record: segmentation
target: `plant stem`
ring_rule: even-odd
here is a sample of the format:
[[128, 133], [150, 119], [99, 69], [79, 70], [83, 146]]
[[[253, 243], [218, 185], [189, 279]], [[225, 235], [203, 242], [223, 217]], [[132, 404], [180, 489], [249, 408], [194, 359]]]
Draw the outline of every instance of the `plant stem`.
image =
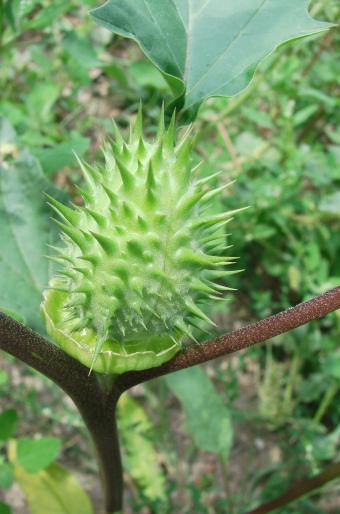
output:
[[331, 27], [327, 32], [322, 38], [321, 41], [318, 46], [315, 46], [315, 50], [313, 53], [311, 58], [305, 67], [302, 71], [302, 76], [307, 76], [311, 69], [318, 60], [323, 52], [328, 48], [329, 48], [332, 38], [335, 32], [335, 27]]
[[225, 491], [226, 492], [227, 500], [229, 508], [229, 514], [235, 514], [235, 510], [231, 491], [229, 483], [228, 471], [227, 464], [221, 455], [219, 455], [219, 460], [221, 468]]
[[326, 412], [328, 407], [336, 394], [339, 388], [339, 380], [333, 378], [322, 400], [312, 421], [311, 427], [313, 429], [319, 424], [325, 413]]
[[328, 482], [337, 478], [340, 476], [340, 462], [337, 462], [313, 477], [303, 480], [297, 485], [291, 488], [290, 490], [271, 501], [267, 502], [252, 510], [247, 512], [246, 514], [267, 514], [278, 508], [286, 505], [312, 491], [319, 488]]
[[103, 488], [106, 513], [111, 514], [120, 513], [122, 509], [123, 483], [123, 473], [121, 461], [119, 440], [116, 419], [116, 405], [105, 401], [99, 404], [94, 405], [91, 400], [91, 407], [87, 405], [82, 409], [78, 408], [91, 435], [95, 448], [101, 482]]
[[58, 347], [51, 343], [41, 336], [0, 311], [0, 348], [34, 368], [52, 380], [64, 390], [74, 402], [80, 413], [91, 435], [94, 444], [104, 491], [105, 503], [107, 513], [113, 513], [120, 512], [122, 508], [123, 481], [118, 436], [115, 417], [115, 410], [119, 395], [113, 384], [108, 395], [106, 390], [105, 383], [101, 384], [94, 373], [89, 374], [89, 369], [68, 355]]
[[293, 392], [295, 388], [298, 377], [299, 370], [301, 366], [301, 359], [299, 353], [295, 352], [292, 359], [290, 366], [289, 378], [284, 392], [283, 399], [283, 412], [287, 413], [292, 411], [292, 400]]
[[90, 374], [87, 368], [41, 336], [7, 315], [0, 311], [0, 348], [26, 363], [52, 380], [68, 394], [79, 410], [92, 437], [96, 451], [105, 495], [106, 513], [119, 513], [122, 509], [122, 499], [123, 481], [115, 414], [116, 405], [121, 393], [135, 385], [160, 376], [196, 365], [240, 350], [295, 328], [340, 308], [340, 287], [336, 287], [326, 293], [273, 316], [238, 330], [198, 345], [194, 345], [177, 353], [171, 360], [159, 367], [137, 372], [128, 372], [117, 377], [109, 391], [105, 380], [100, 382], [94, 373]]
[[158, 367], [140, 371], [127, 372], [119, 376], [114, 385], [122, 392], [136, 385], [151, 379], [194, 366], [235, 352], [271, 338], [282, 333], [287, 332], [340, 308], [340, 286], [331, 290], [310, 300], [265, 319], [247, 326], [243, 328], [199, 344], [192, 345], [178, 352], [172, 359]]

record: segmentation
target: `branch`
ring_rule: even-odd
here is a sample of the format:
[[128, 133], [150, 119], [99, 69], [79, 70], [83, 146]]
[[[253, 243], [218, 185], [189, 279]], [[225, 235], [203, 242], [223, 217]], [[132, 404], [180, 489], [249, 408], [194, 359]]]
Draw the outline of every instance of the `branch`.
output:
[[62, 388], [75, 403], [92, 437], [96, 452], [105, 498], [106, 512], [121, 512], [123, 483], [119, 444], [115, 415], [115, 409], [119, 394], [113, 387], [109, 396], [102, 387], [95, 373], [89, 374], [89, 369], [43, 337], [0, 311], [0, 348], [42, 373]]
[[280, 313], [240, 329], [197, 345], [193, 345], [178, 352], [172, 359], [158, 367], [141, 371], [127, 372], [119, 376], [114, 385], [122, 392], [136, 385], [160, 376], [184, 369], [233, 353], [291, 330], [323, 316], [340, 308], [340, 286], [323, 294]]
[[328, 482], [337, 478], [340, 476], [340, 462], [338, 462], [333, 464], [318, 474], [310, 478], [302, 480], [298, 485], [292, 487], [290, 490], [276, 498], [252, 510], [247, 512], [247, 514], [267, 514], [278, 508], [286, 505], [312, 491], [319, 488]]
[[[340, 308], [340, 286], [326, 293], [271, 317], [225, 335], [180, 351], [173, 359], [156, 368], [135, 372], [128, 372], [119, 376], [114, 383], [109, 394], [102, 390], [95, 374], [89, 375], [87, 368], [41, 336], [0, 311], [0, 348], [6, 351], [42, 373], [59, 385], [73, 400], [81, 413], [95, 443], [105, 491], [107, 512], [119, 511], [121, 507], [121, 495], [122, 487], [119, 449], [114, 414], [116, 403], [121, 393], [139, 383], [176, 371], [190, 367], [240, 350], [300, 326]], [[114, 487], [110, 489], [113, 477]]]
[[93, 373], [89, 376], [88, 368], [68, 355], [60, 348], [29, 328], [4, 313], [0, 310], [0, 349], [5, 351], [45, 375], [57, 384], [68, 394], [72, 397], [77, 393], [78, 386], [81, 385], [86, 394], [92, 394], [99, 389], [96, 377]]

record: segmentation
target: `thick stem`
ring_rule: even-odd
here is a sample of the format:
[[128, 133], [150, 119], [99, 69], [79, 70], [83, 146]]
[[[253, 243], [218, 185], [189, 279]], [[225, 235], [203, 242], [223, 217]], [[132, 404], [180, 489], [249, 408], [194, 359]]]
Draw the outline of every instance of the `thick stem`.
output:
[[71, 357], [57, 346], [35, 332], [4, 313], [0, 310], [0, 348], [15, 357], [42, 373], [62, 388], [74, 401], [81, 402], [92, 396], [97, 397], [100, 391], [98, 381], [95, 374], [89, 375], [89, 369]]
[[337, 478], [340, 476], [340, 462], [337, 462], [313, 477], [303, 480], [297, 485], [293, 486], [290, 490], [271, 501], [267, 502], [252, 510], [247, 512], [247, 514], [267, 514], [277, 509], [277, 508], [285, 506], [308, 493], [310, 493], [314, 490], [319, 488], [328, 482]]
[[111, 402], [104, 401], [103, 403], [92, 405], [79, 410], [91, 435], [95, 448], [97, 460], [99, 467], [99, 472], [104, 494], [105, 510], [106, 514], [114, 514], [122, 512], [123, 486], [123, 474], [118, 433], [116, 421], [116, 405]]
[[118, 438], [115, 419], [115, 408], [120, 394], [135, 385], [151, 379], [229, 354], [293, 329], [340, 308], [340, 286], [326, 293], [306, 302], [266, 319], [220, 337], [181, 351], [171, 360], [159, 367], [137, 372], [129, 372], [119, 376], [108, 393], [101, 385], [94, 373], [89, 375], [89, 370], [79, 362], [69, 356], [59, 348], [25, 326], [0, 311], [0, 348], [44, 374], [62, 388], [72, 399], [81, 413], [94, 441], [105, 492], [107, 512], [111, 514], [121, 510], [122, 500], [122, 477]]
[[74, 402], [83, 418], [92, 438], [95, 447], [104, 493], [107, 513], [121, 512], [122, 506], [123, 481], [118, 436], [115, 417], [115, 410], [119, 395], [113, 385], [109, 397], [94, 373], [89, 374], [89, 369], [76, 360], [69, 356], [65, 352], [36, 333], [0, 311], [0, 348], [34, 368], [52, 380], [64, 390]]
[[179, 352], [169, 361], [158, 367], [141, 371], [129, 372], [119, 376], [114, 385], [122, 392], [142, 382], [212, 360], [243, 349], [298, 327], [340, 308], [340, 285], [330, 291], [280, 313], [222, 336], [197, 345], [193, 345]]

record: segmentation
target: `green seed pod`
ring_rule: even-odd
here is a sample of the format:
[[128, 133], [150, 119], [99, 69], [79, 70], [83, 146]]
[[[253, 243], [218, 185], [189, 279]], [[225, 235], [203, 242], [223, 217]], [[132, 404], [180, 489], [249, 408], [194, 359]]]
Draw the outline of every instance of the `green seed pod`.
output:
[[193, 338], [189, 325], [196, 326], [197, 318], [212, 323], [196, 304], [218, 296], [224, 287], [214, 284], [213, 279], [233, 273], [219, 268], [230, 263], [231, 259], [219, 255], [221, 248], [216, 230], [229, 221], [231, 212], [208, 216], [202, 214], [209, 201], [225, 187], [204, 191], [201, 186], [211, 178], [200, 180], [194, 179], [190, 156], [191, 141], [190, 129], [174, 147], [174, 118], [166, 132], [162, 115], [155, 141], [151, 143], [144, 141], [142, 134], [142, 119], [140, 111], [129, 141], [125, 142], [114, 123], [115, 141], [109, 139], [103, 150], [107, 166], [93, 167], [79, 160], [87, 187], [86, 191], [80, 190], [85, 206], [69, 208], [49, 197], [50, 203], [63, 221], [57, 221], [63, 232], [61, 236], [66, 246], [60, 249], [56, 247], [57, 255], [51, 258], [62, 266], [45, 293], [41, 311], [49, 334], [63, 350], [97, 372], [118, 374], [131, 370], [139, 370], [157, 366], [170, 359], [180, 348], [183, 337]]

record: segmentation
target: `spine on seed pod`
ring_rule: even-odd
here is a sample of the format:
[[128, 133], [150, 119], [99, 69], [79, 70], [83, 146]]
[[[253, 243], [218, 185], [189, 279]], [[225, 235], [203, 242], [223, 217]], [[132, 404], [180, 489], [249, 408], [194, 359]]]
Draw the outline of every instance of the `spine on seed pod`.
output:
[[219, 297], [221, 290], [229, 288], [214, 283], [214, 279], [234, 273], [223, 268], [231, 263], [232, 257], [221, 256], [220, 234], [215, 234], [236, 211], [213, 215], [203, 214], [208, 202], [229, 184], [212, 190], [201, 188], [210, 178], [196, 179], [191, 165], [190, 152], [192, 144], [189, 129], [175, 146], [174, 141], [174, 116], [168, 129], [164, 128], [163, 113], [154, 142], [145, 142], [142, 132], [142, 116], [140, 110], [129, 140], [125, 142], [117, 127], [113, 124], [115, 140], [109, 138], [103, 149], [106, 164], [93, 167], [78, 159], [87, 187], [79, 190], [85, 205], [67, 207], [50, 197], [48, 201], [63, 221], [55, 221], [61, 228], [64, 247], [55, 249], [56, 255], [50, 258], [61, 266], [45, 294], [41, 309], [49, 334], [63, 350], [97, 372], [118, 374], [131, 370], [139, 370], [157, 366], [170, 359], [181, 347], [183, 338], [194, 339], [190, 328], [197, 325], [197, 319], [212, 323], [200, 308], [199, 304]]

